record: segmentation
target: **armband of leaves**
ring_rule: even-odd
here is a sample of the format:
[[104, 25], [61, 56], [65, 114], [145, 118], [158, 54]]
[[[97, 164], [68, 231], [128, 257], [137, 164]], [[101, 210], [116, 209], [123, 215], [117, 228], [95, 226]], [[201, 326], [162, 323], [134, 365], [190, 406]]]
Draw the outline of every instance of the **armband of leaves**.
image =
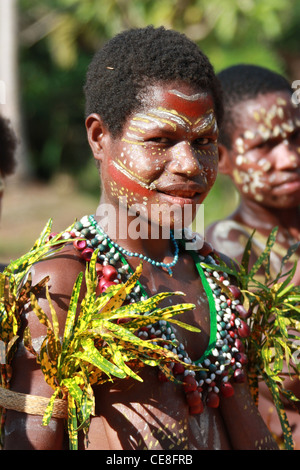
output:
[[[9, 388], [9, 383], [12, 375], [11, 364], [16, 348], [16, 344], [19, 337], [19, 331], [21, 323], [21, 314], [25, 304], [29, 302], [31, 295], [37, 295], [46, 284], [48, 280], [47, 276], [36, 285], [32, 285], [30, 270], [34, 263], [46, 258], [47, 256], [55, 254], [69, 240], [62, 238], [67, 234], [71, 227], [65, 232], [51, 236], [52, 222], [50, 218], [47, 224], [29, 252], [18, 259], [11, 262], [0, 275], [0, 372], [1, 376], [0, 386], [4, 388]], [[3, 444], [3, 433], [4, 409], [0, 406], [0, 448]]]

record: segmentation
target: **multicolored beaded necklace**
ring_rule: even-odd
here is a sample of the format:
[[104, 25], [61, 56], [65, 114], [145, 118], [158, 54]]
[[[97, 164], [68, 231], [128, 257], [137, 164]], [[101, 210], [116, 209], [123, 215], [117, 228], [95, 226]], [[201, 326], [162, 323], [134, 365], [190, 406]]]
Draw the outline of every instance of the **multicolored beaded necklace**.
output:
[[[236, 286], [231, 285], [227, 274], [221, 270], [213, 256], [212, 250], [205, 253], [203, 249], [198, 252], [188, 251], [193, 258], [209, 302], [210, 314], [210, 337], [209, 344], [205, 352], [199, 360], [192, 362], [187, 353], [183, 344], [178, 341], [170, 324], [162, 320], [142, 328], [136, 333], [143, 339], [161, 338], [167, 341], [164, 347], [169, 348], [186, 364], [187, 368], [181, 363], [172, 364], [174, 377], [183, 375], [184, 390], [191, 414], [201, 414], [204, 408], [203, 402], [210, 407], [215, 408], [219, 407], [220, 393], [226, 397], [234, 395], [234, 390], [229, 380], [232, 376], [235, 382], [244, 382], [246, 377], [243, 367], [247, 362], [243, 344], [241, 338], [246, 338], [249, 334], [249, 328], [245, 320], [249, 316], [241, 302], [241, 293]], [[110, 239], [96, 222], [94, 216], [86, 216], [76, 223], [71, 235], [74, 239], [73, 244], [84, 260], [88, 261], [97, 247], [99, 262], [96, 266], [100, 292], [104, 292], [110, 285], [121, 282], [126, 282], [133, 272], [124, 256], [134, 256], [147, 261], [156, 266], [167, 269], [171, 276], [171, 268], [178, 262], [179, 248], [177, 241], [172, 237], [175, 253], [172, 263], [158, 263], [138, 253], [128, 252]], [[127, 301], [132, 302], [146, 300], [148, 296], [143, 286], [138, 282], [135, 288], [129, 295]], [[188, 366], [193, 363], [202, 370], [197, 371], [189, 370]], [[163, 374], [158, 374], [161, 381], [167, 380]]]

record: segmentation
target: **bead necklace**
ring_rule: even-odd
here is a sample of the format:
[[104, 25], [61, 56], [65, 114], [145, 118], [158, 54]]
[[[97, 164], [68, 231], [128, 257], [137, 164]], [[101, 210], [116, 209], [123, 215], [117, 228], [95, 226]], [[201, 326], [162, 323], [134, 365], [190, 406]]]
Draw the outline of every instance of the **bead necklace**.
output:
[[96, 229], [100, 235], [105, 237], [109, 244], [110, 244], [123, 255], [130, 257], [136, 257], [140, 259], [148, 262], [154, 266], [163, 268], [167, 269], [169, 275], [172, 276], [172, 270], [171, 268], [175, 266], [178, 261], [179, 257], [179, 247], [177, 242], [172, 232], [170, 232], [171, 239], [174, 246], [175, 254], [172, 262], [168, 263], [159, 262], [152, 259], [142, 254], [128, 251], [113, 241], [111, 239], [101, 228], [97, 223], [93, 215], [88, 217], [92, 224]]
[[[191, 414], [200, 414], [203, 410], [203, 401], [207, 406], [215, 408], [219, 406], [219, 398], [220, 392], [224, 397], [233, 395], [234, 390], [229, 380], [232, 376], [235, 382], [243, 382], [246, 377], [242, 366], [248, 362], [241, 339], [249, 336], [249, 328], [245, 320], [248, 314], [240, 301], [241, 293], [237, 287], [231, 284], [226, 273], [221, 270], [213, 256], [212, 250], [206, 254], [202, 248], [199, 252], [189, 251], [193, 258], [207, 296], [210, 310], [210, 337], [209, 344], [205, 352], [199, 360], [192, 362], [187, 353], [183, 344], [178, 341], [170, 324], [163, 320], [142, 328], [136, 333], [143, 339], [160, 338], [167, 341], [164, 346], [177, 355], [186, 366], [180, 363], [171, 364], [174, 376], [183, 376], [184, 389]], [[73, 244], [84, 260], [89, 261], [95, 249], [98, 249], [99, 270], [98, 275], [100, 292], [104, 292], [110, 285], [121, 282], [126, 282], [133, 272], [123, 255], [136, 256], [147, 261], [147, 257], [140, 257], [138, 253], [127, 252], [109, 238], [98, 225], [94, 216], [86, 216], [74, 225], [74, 229], [71, 235], [74, 239]], [[127, 298], [127, 302], [135, 302], [145, 300], [149, 297], [139, 281]], [[174, 237], [175, 254], [172, 266], [178, 261], [179, 247]], [[192, 363], [203, 369], [196, 372], [187, 368]], [[167, 380], [163, 373], [159, 373], [159, 379], [163, 381]]]

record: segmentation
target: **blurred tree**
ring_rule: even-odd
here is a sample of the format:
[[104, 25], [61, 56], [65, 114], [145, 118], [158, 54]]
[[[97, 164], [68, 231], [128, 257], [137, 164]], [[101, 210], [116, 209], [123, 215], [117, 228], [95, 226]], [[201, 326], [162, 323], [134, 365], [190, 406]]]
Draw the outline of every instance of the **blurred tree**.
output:
[[237, 62], [250, 62], [264, 65], [288, 75], [290, 79], [299, 78], [298, 34], [300, 19], [300, 8], [297, 0], [231, 0], [225, 2], [221, 0], [135, 0], [84, 0], [19, 0], [20, 34], [20, 71], [22, 96], [27, 134], [30, 145], [30, 157], [38, 177], [48, 179], [58, 171], [66, 170], [77, 175], [83, 187], [98, 187], [97, 178], [92, 182], [90, 169], [91, 161], [84, 128], [82, 88], [86, 69], [92, 55], [106, 39], [127, 28], [144, 26], [150, 24], [177, 29], [196, 41], [209, 57], [217, 70]]
[[2, 92], [0, 98], [0, 114], [11, 121], [12, 126], [18, 138], [19, 142], [16, 152], [17, 167], [16, 172], [19, 177], [26, 177], [29, 173], [29, 166], [25, 149], [24, 138], [22, 125], [20, 105], [18, 62], [18, 47], [17, 24], [17, 4], [16, 0], [1, 0], [0, 5], [0, 80]]

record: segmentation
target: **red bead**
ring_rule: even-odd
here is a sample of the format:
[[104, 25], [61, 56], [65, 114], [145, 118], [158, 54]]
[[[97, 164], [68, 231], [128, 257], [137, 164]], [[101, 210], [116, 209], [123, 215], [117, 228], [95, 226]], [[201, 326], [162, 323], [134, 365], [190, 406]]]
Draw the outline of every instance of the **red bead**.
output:
[[214, 392], [209, 392], [207, 398], [206, 403], [208, 407], [213, 408], [217, 408], [219, 405], [219, 400], [220, 402], [219, 395]]
[[231, 299], [227, 299], [226, 301], [228, 306], [230, 306], [232, 302]]
[[250, 316], [251, 316], [251, 311], [249, 310], [247, 311], [242, 304], [238, 304], [237, 306], [236, 304], [236, 310], [241, 318], [246, 319]]
[[228, 382], [223, 382], [220, 387], [221, 392], [224, 397], [229, 397], [234, 395], [234, 389], [232, 385]]
[[103, 277], [101, 277], [99, 281], [98, 285], [101, 291], [103, 285], [108, 281]]
[[102, 264], [98, 263], [97, 262], [95, 267], [97, 276], [99, 277], [103, 275], [103, 268]]
[[238, 299], [241, 295], [241, 291], [240, 290], [237, 286], [233, 285], [229, 285], [231, 286], [228, 286], [229, 291], [230, 291], [234, 298], [234, 299]]
[[237, 383], [244, 383], [246, 379], [246, 375], [244, 371], [241, 369], [236, 369], [234, 373], [234, 381]]
[[78, 237], [77, 236], [76, 233], [72, 230], [69, 232], [71, 237], [74, 238]]
[[105, 265], [107, 266], [103, 266], [103, 275], [108, 281], [112, 281], [115, 280], [118, 274], [116, 269], [115, 267], [110, 265]]
[[240, 337], [241, 338], [247, 338], [250, 334], [250, 329], [249, 327], [244, 321], [240, 320], [241, 324], [237, 329], [238, 333], [238, 334]]
[[86, 240], [83, 240], [77, 239], [73, 241], [73, 244], [75, 248], [79, 250], [83, 250], [87, 245]]
[[91, 258], [93, 254], [94, 250], [91, 248], [86, 248], [82, 250], [81, 255], [81, 256], [84, 260], [89, 261]]
[[173, 373], [174, 375], [178, 375], [183, 374], [185, 370], [185, 366], [184, 365], [179, 363], [175, 363], [173, 369]]
[[190, 375], [187, 375], [184, 379], [184, 389], [185, 393], [191, 392], [197, 390], [197, 383], [194, 377]]
[[47, 242], [48, 242], [56, 236], [59, 234], [57, 232], [53, 232], [49, 234], [47, 238]]
[[200, 414], [203, 412], [204, 408], [202, 400], [201, 401], [198, 405], [197, 405], [189, 407], [189, 412], [191, 415]]
[[236, 338], [234, 343], [235, 347], [240, 351], [238, 352], [244, 352], [245, 348], [244, 350], [244, 345], [242, 341], [238, 338]]
[[186, 399], [189, 406], [192, 407], [198, 405], [202, 402], [199, 392], [196, 390], [197, 391], [190, 392], [186, 394]]
[[245, 353], [241, 352], [239, 353], [237, 353], [235, 357], [237, 361], [241, 363], [243, 365], [247, 364], [248, 360], [247, 355]]
[[[108, 281], [104, 280], [106, 281], [101, 285], [101, 291], [103, 292], [111, 286], [114, 285], [116, 285], [116, 283], [112, 281]], [[101, 280], [103, 279], [105, 278], [101, 278]]]

